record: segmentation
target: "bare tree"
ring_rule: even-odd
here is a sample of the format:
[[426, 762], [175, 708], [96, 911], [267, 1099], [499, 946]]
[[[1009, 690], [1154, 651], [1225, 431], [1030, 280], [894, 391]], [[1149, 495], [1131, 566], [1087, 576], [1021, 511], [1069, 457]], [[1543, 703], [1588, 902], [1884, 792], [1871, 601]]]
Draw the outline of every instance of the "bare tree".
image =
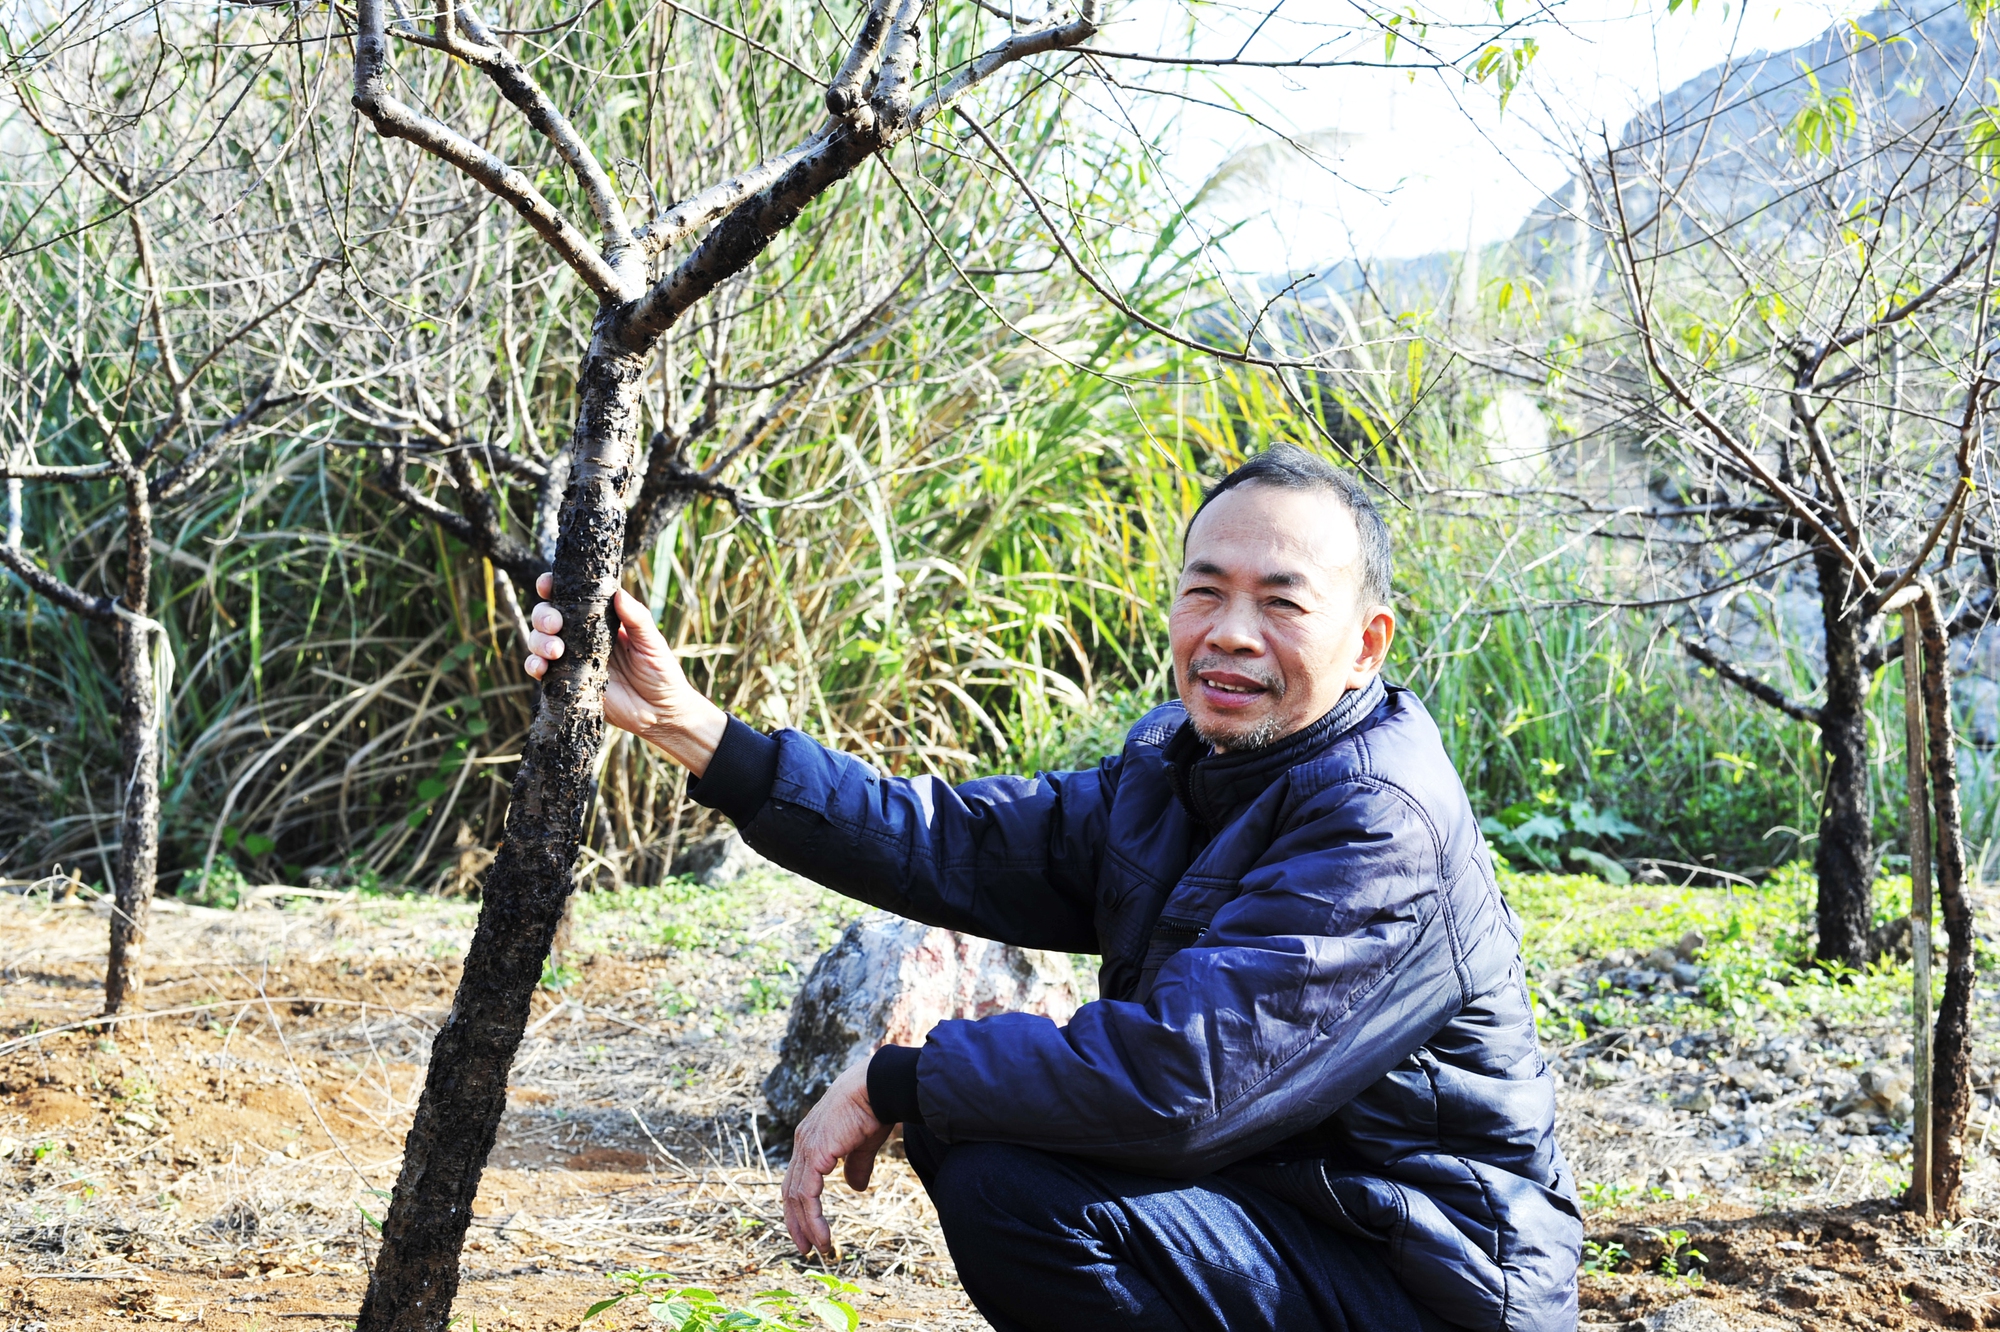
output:
[[[109, 628], [116, 642], [120, 750], [114, 896], [104, 1012], [115, 1015], [134, 998], [142, 982], [141, 950], [159, 866], [161, 750], [174, 663], [166, 627], [156, 620], [155, 555], [158, 527], [304, 395], [287, 385], [286, 340], [295, 336], [325, 263], [290, 264], [262, 249], [190, 233], [180, 200], [164, 195], [189, 174], [182, 142], [169, 137], [165, 153], [133, 125], [171, 101], [174, 80], [163, 66], [109, 69], [90, 60], [84, 45], [54, 42], [37, 53], [31, 86], [9, 65], [15, 127], [53, 184], [29, 205], [11, 211], [13, 250], [0, 263], [8, 355], [0, 360], [6, 417], [0, 465], [8, 489], [0, 563], [45, 602]], [[96, 548], [29, 550], [37, 506], [29, 485], [114, 495], [117, 512]], [[213, 97], [164, 118], [213, 133], [230, 108]], [[162, 244], [149, 217], [167, 213], [173, 234]], [[24, 240], [39, 221], [52, 235]]]
[[[1815, 853], [1819, 958], [1858, 970], [1879, 954], [1887, 936], [1872, 929], [1878, 850], [1869, 781], [1868, 700], [1874, 677], [1903, 650], [1883, 633], [1883, 606], [1920, 578], [1928, 673], [1909, 685], [1926, 693], [1936, 807], [1936, 862], [1950, 950], [1937, 1036], [1933, 1194], [1946, 1210], [1956, 1203], [1970, 1085], [1967, 1011], [1972, 995], [1972, 941], [1950, 719], [1948, 639], [1985, 627], [1994, 615], [1996, 517], [1991, 496], [1992, 299], [2000, 221], [1976, 134], [1978, 48], [1954, 14], [1924, 23], [1894, 9], [1873, 16], [1851, 50], [1829, 39], [1816, 69], [1728, 68], [1582, 156], [1569, 225], [1597, 238], [1611, 297], [1594, 316], [1579, 311], [1596, 286], [1558, 275], [1548, 284], [1552, 308], [1572, 305], [1570, 334], [1540, 348], [1469, 349], [1469, 354], [1579, 412], [1584, 440], [1601, 441], [1615, 457], [1601, 487], [1538, 488], [1533, 501], [1582, 534], [1606, 538], [1643, 556], [1612, 566], [1637, 581], [1600, 590], [1685, 616], [1684, 650], [1721, 682], [1818, 731], [1827, 762]], [[1744, 609], [1743, 592], [1784, 593], [1807, 566], [1817, 607], [1818, 679], [1798, 689], [1736, 659], [1784, 637], [1783, 627]]]
[[[950, 110], [969, 91], [1022, 59], [1077, 46], [1096, 30], [1096, 0], [1083, 0], [1073, 19], [1005, 37], [922, 97], [915, 69], [924, 47], [922, 0], [874, 0], [825, 94], [828, 119], [801, 141], [633, 226], [624, 194], [567, 117], [477, 12], [460, 4], [437, 11], [426, 31], [399, 17], [392, 25], [381, 0], [362, 0], [357, 11], [354, 104], [383, 135], [401, 139], [450, 164], [511, 205], [596, 297], [599, 305], [577, 380], [578, 403], [553, 554], [555, 596], [572, 650], [548, 677], [514, 787], [502, 851], [484, 879], [481, 917], [452, 1011], [437, 1040], [360, 1322], [362, 1329], [443, 1329], [448, 1319], [471, 1201], [504, 1108], [507, 1072], [525, 1025], [529, 1001], [567, 898], [601, 736], [601, 696], [610, 640], [605, 614], [625, 561], [627, 508], [652, 479], [656, 490], [686, 479], [647, 476], [639, 446], [646, 362], [661, 338], [698, 302], [741, 271], [830, 186]], [[477, 68], [523, 114], [575, 178], [596, 234], [588, 237], [527, 175], [394, 94], [387, 54], [390, 35]], [[489, 544], [497, 563], [525, 576], [532, 566]], [[675, 264], [663, 261], [668, 250], [692, 241], [692, 250]]]

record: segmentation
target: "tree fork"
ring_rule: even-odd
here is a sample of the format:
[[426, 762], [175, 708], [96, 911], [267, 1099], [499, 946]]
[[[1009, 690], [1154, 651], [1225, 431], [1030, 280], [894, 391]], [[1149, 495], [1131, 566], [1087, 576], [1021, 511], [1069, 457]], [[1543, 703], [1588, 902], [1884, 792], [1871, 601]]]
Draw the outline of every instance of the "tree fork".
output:
[[574, 462], [566, 492], [554, 564], [554, 603], [564, 616], [565, 655], [550, 665], [513, 787], [502, 846], [483, 883], [481, 912], [450, 1013], [433, 1042], [425, 1083], [382, 1234], [383, 1242], [357, 1325], [357, 1332], [444, 1332], [459, 1280], [459, 1256], [476, 1192], [505, 1107], [508, 1073], [523, 1035], [534, 990], [570, 893], [603, 728], [602, 703], [613, 631], [607, 613], [622, 570], [626, 499], [633, 484], [644, 354], [621, 347], [608, 335], [612, 306], [602, 307], [579, 378], [581, 398], [570, 448]]

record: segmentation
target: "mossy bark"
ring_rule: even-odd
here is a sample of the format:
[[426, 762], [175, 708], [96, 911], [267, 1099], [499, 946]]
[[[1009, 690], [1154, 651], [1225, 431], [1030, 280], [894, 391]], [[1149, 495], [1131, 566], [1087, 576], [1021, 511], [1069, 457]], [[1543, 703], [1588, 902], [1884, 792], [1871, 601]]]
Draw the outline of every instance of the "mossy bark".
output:
[[1950, 1216], [1957, 1211], [1964, 1161], [1964, 1132], [1971, 1105], [1971, 1014], [1976, 982], [1972, 909], [1967, 892], [1967, 866], [1963, 843], [1961, 801], [1955, 761], [1956, 745], [1950, 695], [1949, 640], [1934, 593], [1927, 591], [1919, 609], [1922, 628], [1923, 690], [1934, 823], [1932, 855], [1939, 903], [1947, 936], [1944, 992], [1933, 1030], [1931, 1097], [1931, 1202], [1934, 1210]]
[[383, 1242], [357, 1326], [361, 1332], [442, 1332], [459, 1280], [459, 1256], [480, 1179], [504, 1111], [509, 1070], [525, 1029], [532, 997], [568, 898], [603, 733], [602, 702], [613, 630], [608, 609], [622, 570], [625, 508], [635, 472], [644, 356], [622, 349], [606, 335], [604, 312], [580, 373], [581, 401], [571, 442], [572, 468], [554, 557], [554, 603], [564, 616], [565, 655], [550, 667], [513, 787], [502, 846], [483, 883], [481, 912], [451, 1011], [433, 1043], [425, 1084], [383, 1230]]
[[1867, 621], [1865, 596], [1847, 564], [1828, 551], [1816, 551], [1814, 558], [1822, 606], [1826, 660], [1825, 701], [1820, 710], [1822, 745], [1828, 764], [1814, 860], [1818, 887], [1818, 958], [1860, 970], [1871, 960], [1872, 886], [1877, 866], [1868, 765], [1867, 698], [1869, 675], [1864, 663]]

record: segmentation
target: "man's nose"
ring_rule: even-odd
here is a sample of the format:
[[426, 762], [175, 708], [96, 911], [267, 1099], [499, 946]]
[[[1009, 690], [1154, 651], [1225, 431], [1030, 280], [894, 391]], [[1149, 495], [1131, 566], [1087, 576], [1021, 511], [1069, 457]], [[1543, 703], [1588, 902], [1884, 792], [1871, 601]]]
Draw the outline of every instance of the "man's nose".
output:
[[1259, 620], [1254, 608], [1233, 600], [1226, 604], [1211, 626], [1207, 639], [1208, 647], [1217, 652], [1234, 656], [1248, 656], [1261, 655], [1264, 648]]

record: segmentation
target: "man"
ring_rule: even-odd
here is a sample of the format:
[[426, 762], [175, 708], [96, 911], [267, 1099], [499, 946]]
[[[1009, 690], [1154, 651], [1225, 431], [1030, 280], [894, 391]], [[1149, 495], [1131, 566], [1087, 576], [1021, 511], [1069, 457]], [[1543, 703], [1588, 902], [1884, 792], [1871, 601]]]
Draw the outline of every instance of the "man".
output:
[[[1476, 820], [1431, 720], [1413, 695], [1378, 678], [1393, 637], [1388, 533], [1364, 491], [1309, 452], [1283, 444], [1253, 458], [1212, 490], [1188, 527], [1169, 632], [1180, 701], [1153, 710], [1095, 770], [967, 782], [888, 778], [793, 731], [760, 735], [694, 692], [643, 608], [624, 594], [605, 714], [689, 767], [694, 798], [732, 817], [747, 842], [774, 861], [856, 898], [923, 922], [1031, 947], [1101, 954], [1100, 998], [1063, 1026], [1023, 1013], [939, 1024], [921, 1049], [889, 1046], [845, 1072], [798, 1128], [783, 1196], [787, 1226], [801, 1252], [832, 1249], [820, 1202], [822, 1179], [843, 1157], [849, 1186], [865, 1188], [876, 1152], [899, 1121], [968, 1293], [996, 1329], [1471, 1329], [1540, 1332], [1574, 1329], [1581, 1223], [1572, 1180], [1553, 1139], [1554, 1084], [1538, 1052], [1514, 915], [1501, 898]], [[530, 674], [561, 654], [559, 614], [538, 604]]]

